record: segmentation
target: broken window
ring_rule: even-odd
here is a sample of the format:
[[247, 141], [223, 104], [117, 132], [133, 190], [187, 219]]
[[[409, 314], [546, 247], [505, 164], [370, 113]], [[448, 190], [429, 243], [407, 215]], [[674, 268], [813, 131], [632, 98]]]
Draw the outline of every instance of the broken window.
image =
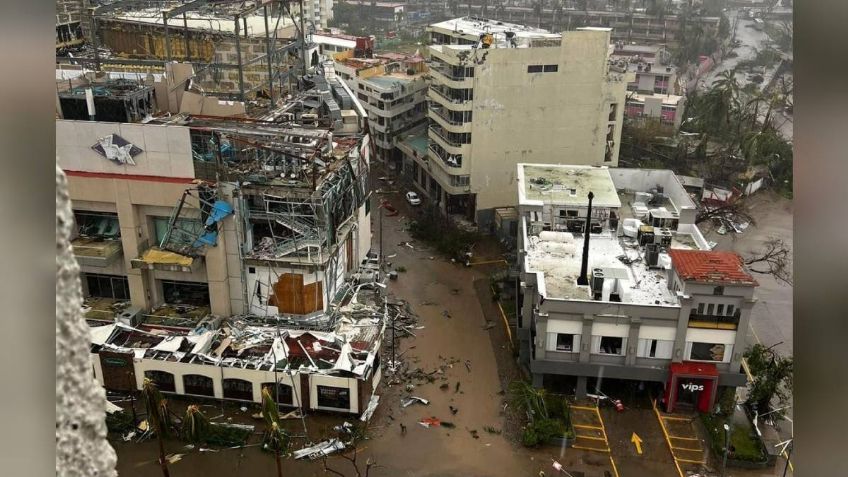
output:
[[557, 336], [556, 346], [556, 350], [559, 351], [574, 352], [574, 334], [566, 334], [558, 333]]
[[703, 343], [693, 342], [691, 348], [689, 360], [724, 362], [725, 358], [725, 352], [726, 344]]
[[210, 306], [210, 300], [208, 284], [204, 283], [185, 282], [162, 280], [162, 286], [164, 302], [169, 304], [180, 305], [206, 306]]
[[671, 359], [673, 350], [674, 340], [644, 339], [640, 339], [637, 351], [637, 357], [661, 359]]
[[623, 338], [619, 337], [609, 337], [603, 336], [600, 340], [600, 344], [599, 353], [604, 354], [621, 355], [623, 348]]
[[253, 401], [253, 386], [251, 382], [245, 380], [232, 378], [230, 379], [224, 379], [222, 385], [224, 398]]
[[168, 372], [155, 370], [148, 370], [144, 372], [144, 377], [154, 382], [160, 391], [167, 392], [176, 392], [175, 381], [174, 375]]
[[213, 379], [206, 376], [189, 374], [183, 376], [184, 393], [188, 395], [209, 396], [214, 397]]
[[329, 386], [325, 386], [317, 385], [318, 399], [318, 407], [324, 407], [348, 410], [350, 407], [350, 391], [348, 388], [344, 388]]
[[99, 212], [75, 212], [74, 214], [78, 235], [86, 238], [109, 239], [115, 240], [120, 239], [120, 227], [118, 217], [116, 213]]
[[[202, 234], [203, 230], [203, 226], [199, 219], [190, 219], [180, 218], [175, 221], [172, 232], [176, 236], [173, 238], [178, 239], [177, 235], [182, 236], [183, 240], [188, 243], [193, 243], [198, 236]], [[155, 241], [157, 245], [161, 245], [168, 233], [169, 227], [169, 217], [153, 217], [153, 222], [155, 237]]]
[[127, 277], [119, 276], [92, 274], [86, 273], [85, 278], [88, 296], [93, 297], [108, 298], [124, 300], [128, 300], [130, 297]]
[[282, 404], [293, 405], [293, 392], [292, 387], [281, 383], [276, 383], [268, 382], [266, 383], [262, 383], [261, 388], [269, 388], [269, 391], [272, 397], [277, 403]]

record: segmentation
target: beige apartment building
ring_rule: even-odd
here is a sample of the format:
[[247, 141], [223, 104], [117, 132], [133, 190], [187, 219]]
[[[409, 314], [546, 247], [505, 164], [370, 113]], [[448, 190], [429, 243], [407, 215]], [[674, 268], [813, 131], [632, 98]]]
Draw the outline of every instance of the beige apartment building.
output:
[[557, 34], [520, 25], [475, 18], [460, 18], [432, 25], [428, 28], [433, 43], [430, 47], [431, 66], [429, 146], [427, 156], [414, 156], [413, 175], [426, 176], [422, 182], [436, 185], [423, 191], [446, 213], [464, 217], [484, 228], [493, 222], [495, 208], [515, 205], [516, 164], [524, 162], [617, 166], [627, 82], [633, 81], [632, 74], [611, 72], [608, 63], [612, 49], [609, 29], [591, 28]]

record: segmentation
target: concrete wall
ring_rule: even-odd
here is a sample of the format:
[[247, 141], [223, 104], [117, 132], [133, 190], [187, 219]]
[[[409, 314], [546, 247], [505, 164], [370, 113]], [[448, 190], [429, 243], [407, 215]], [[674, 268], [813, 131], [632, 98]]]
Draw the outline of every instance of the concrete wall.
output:
[[[609, 81], [607, 75], [609, 31], [577, 31], [564, 33], [561, 46], [512, 49], [478, 50], [478, 59], [485, 54], [482, 64], [476, 66], [472, 84], [474, 92], [471, 144], [462, 147], [463, 161], [461, 168], [448, 168], [436, 157], [430, 158], [450, 174], [471, 174], [471, 192], [477, 194], [477, 211], [515, 204], [516, 164], [523, 162], [568, 164], [617, 165], [618, 152], [626, 90], [626, 80]], [[607, 126], [614, 124], [614, 148], [611, 161], [605, 162]], [[528, 73], [527, 65], [557, 65], [558, 72]], [[614, 121], [609, 121], [610, 104], [618, 104]], [[444, 57], [456, 56], [454, 50], [445, 47]], [[447, 190], [451, 184], [440, 184]]]

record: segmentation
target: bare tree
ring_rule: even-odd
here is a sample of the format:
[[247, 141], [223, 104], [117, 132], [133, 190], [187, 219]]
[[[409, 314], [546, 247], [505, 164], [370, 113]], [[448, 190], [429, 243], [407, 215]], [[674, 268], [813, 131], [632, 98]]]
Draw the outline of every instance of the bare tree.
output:
[[755, 251], [743, 260], [745, 264], [751, 272], [771, 275], [780, 282], [782, 282], [791, 286], [793, 283], [792, 268], [792, 252], [790, 247], [781, 239], [777, 237], [772, 237], [764, 243], [761, 249]]
[[[360, 469], [360, 465], [357, 460], [359, 450], [358, 445], [359, 441], [365, 438], [365, 433], [364, 426], [353, 425], [349, 427], [342, 425], [339, 435], [339, 440], [349, 439], [346, 445], [352, 449], [352, 456], [347, 452], [338, 455], [350, 462], [354, 470], [356, 477], [368, 477], [371, 469], [378, 466], [376, 462], [371, 460], [371, 458], [367, 458], [365, 463], [364, 474]], [[334, 469], [330, 468], [327, 463], [326, 454], [323, 458], [323, 464], [324, 470], [340, 477], [346, 477], [346, 474]]]
[[754, 225], [755, 221], [748, 208], [745, 198], [738, 198], [736, 199], [731, 199], [721, 205], [713, 206], [706, 205], [701, 208], [696, 216], [695, 223], [699, 224], [708, 220], [728, 220], [736, 223], [741, 222], [747, 222]]

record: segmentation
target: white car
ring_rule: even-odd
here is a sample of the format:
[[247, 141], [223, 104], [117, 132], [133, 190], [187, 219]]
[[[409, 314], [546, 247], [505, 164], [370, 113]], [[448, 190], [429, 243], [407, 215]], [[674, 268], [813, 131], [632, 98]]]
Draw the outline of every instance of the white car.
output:
[[421, 204], [421, 200], [417, 193], [411, 191], [406, 193], [405, 197], [407, 202], [411, 205], [416, 206]]

